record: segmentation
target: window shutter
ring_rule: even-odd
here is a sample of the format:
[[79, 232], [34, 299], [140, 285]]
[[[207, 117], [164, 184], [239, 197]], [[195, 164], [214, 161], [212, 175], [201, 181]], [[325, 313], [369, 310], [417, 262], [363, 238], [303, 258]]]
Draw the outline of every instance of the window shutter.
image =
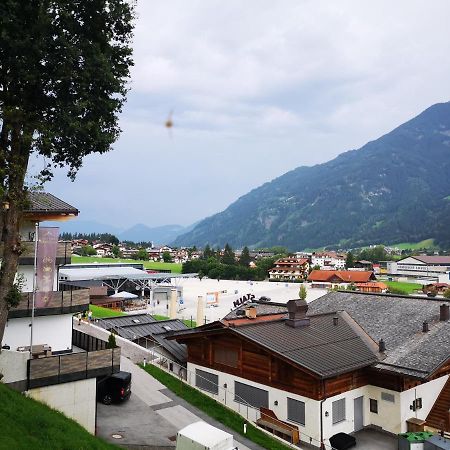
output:
[[332, 424], [336, 424], [340, 422], [345, 421], [346, 417], [345, 404], [345, 398], [332, 402]]
[[195, 383], [196, 387], [214, 394], [218, 394], [218, 375], [214, 374], [198, 369], [196, 369], [196, 374]]
[[248, 404], [256, 408], [263, 407], [268, 407], [268, 391], [261, 389], [242, 383], [235, 381], [235, 396], [234, 398], [235, 402], [240, 403]]
[[298, 423], [302, 425], [305, 425], [305, 403], [303, 402], [289, 398], [287, 399], [288, 413], [288, 420]]

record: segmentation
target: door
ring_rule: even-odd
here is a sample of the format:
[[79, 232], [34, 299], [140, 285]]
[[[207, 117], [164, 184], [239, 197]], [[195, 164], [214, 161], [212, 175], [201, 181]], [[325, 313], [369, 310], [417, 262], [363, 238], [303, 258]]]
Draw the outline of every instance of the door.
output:
[[364, 426], [364, 415], [363, 413], [364, 397], [362, 396], [354, 399], [354, 431], [356, 431], [361, 430]]

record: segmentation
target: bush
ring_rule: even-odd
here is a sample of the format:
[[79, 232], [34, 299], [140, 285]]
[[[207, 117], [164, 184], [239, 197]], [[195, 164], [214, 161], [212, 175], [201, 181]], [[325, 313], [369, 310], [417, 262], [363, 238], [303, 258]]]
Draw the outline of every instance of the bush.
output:
[[443, 294], [444, 297], [448, 299], [450, 299], [450, 288], [449, 288], [445, 290]]

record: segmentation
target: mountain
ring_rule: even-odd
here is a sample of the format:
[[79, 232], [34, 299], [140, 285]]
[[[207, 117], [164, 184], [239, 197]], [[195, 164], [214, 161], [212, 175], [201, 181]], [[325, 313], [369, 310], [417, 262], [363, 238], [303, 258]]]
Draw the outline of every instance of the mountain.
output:
[[117, 227], [93, 221], [87, 221], [79, 220], [76, 218], [66, 222], [59, 223], [60, 232], [75, 233], [83, 233], [87, 234], [92, 233], [109, 233], [117, 236], [123, 230]]
[[171, 242], [176, 239], [178, 235], [189, 232], [196, 224], [186, 227], [178, 225], [168, 225], [151, 228], [143, 224], [137, 224], [128, 229], [124, 230], [114, 226], [108, 225], [93, 221], [83, 221], [75, 219], [70, 221], [59, 224], [60, 232], [79, 233], [110, 233], [118, 237], [121, 241], [125, 240], [135, 242], [152, 242], [156, 244], [166, 244]]
[[175, 241], [176, 245], [223, 245], [228, 242], [235, 247], [246, 245], [254, 247], [264, 247], [282, 245], [294, 250], [326, 246], [353, 247], [375, 243], [415, 242], [433, 237], [438, 244], [450, 247], [450, 102], [432, 106], [416, 117], [378, 139], [368, 143], [358, 150], [349, 151], [326, 163], [308, 167], [299, 167], [253, 190], [240, 198], [224, 211], [203, 220], [196, 225], [193, 230], [178, 237]]
[[122, 232], [118, 235], [119, 239], [123, 241], [126, 240], [136, 242], [147, 242], [151, 241], [155, 244], [166, 244], [173, 241], [179, 235], [190, 230], [179, 225], [167, 225], [151, 228], [143, 224], [137, 224], [132, 227]]

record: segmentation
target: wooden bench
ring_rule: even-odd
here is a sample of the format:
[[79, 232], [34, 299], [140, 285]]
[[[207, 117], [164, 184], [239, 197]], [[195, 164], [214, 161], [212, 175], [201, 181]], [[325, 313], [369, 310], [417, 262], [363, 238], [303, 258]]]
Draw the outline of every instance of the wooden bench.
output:
[[256, 424], [262, 428], [283, 439], [296, 445], [300, 440], [299, 430], [298, 427], [282, 421], [278, 419], [275, 413], [271, 410], [267, 408], [260, 407], [261, 418], [256, 420]]

